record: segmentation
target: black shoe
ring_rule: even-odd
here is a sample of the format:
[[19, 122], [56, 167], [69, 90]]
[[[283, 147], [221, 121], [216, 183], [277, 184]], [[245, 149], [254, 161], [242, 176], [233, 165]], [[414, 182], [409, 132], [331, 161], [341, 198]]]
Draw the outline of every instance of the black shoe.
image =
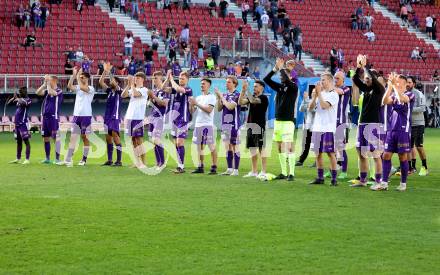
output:
[[114, 163], [113, 166], [121, 167], [122, 166], [122, 162], [118, 161]]
[[303, 162], [297, 161], [295, 165], [295, 166], [299, 167], [303, 166]]
[[114, 163], [111, 161], [107, 161], [103, 164], [101, 165], [103, 166], [110, 166]]
[[284, 174], [280, 174], [274, 179], [278, 180], [282, 180], [287, 178]]
[[198, 168], [190, 173], [195, 174], [203, 174], [204, 173], [204, 169], [202, 167], [198, 167]]
[[294, 181], [294, 176], [290, 174], [289, 176], [288, 174], [287, 181]]
[[183, 168], [177, 167], [176, 170], [173, 171], [175, 175], [176, 174], [181, 174], [185, 173], [185, 170]]
[[216, 167], [211, 167], [210, 172], [207, 174], [212, 175], [216, 175], [217, 174], [217, 170]]
[[320, 179], [316, 178], [315, 180], [309, 183], [310, 184], [315, 185], [324, 184], [324, 179]]
[[331, 186], [335, 187], [338, 186], [338, 185], [337, 181], [332, 181], [331, 184]]

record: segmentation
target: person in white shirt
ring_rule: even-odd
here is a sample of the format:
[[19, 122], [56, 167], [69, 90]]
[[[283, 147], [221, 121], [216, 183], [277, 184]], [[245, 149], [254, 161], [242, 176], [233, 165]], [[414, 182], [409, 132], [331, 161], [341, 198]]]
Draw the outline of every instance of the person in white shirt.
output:
[[197, 169], [191, 173], [197, 174], [204, 173], [204, 146], [207, 145], [211, 153], [212, 161], [211, 169], [209, 174], [213, 175], [217, 173], [217, 153], [215, 144], [214, 125], [214, 108], [216, 105], [216, 96], [209, 93], [211, 85], [211, 80], [207, 78], [203, 78], [201, 81], [201, 88], [202, 94], [194, 98], [190, 98], [190, 111], [195, 114], [195, 126], [193, 134], [193, 143], [197, 145], [197, 149], [199, 158], [199, 164]]
[[362, 35], [366, 36], [368, 41], [370, 42], [374, 42], [376, 37], [375, 38], [375, 34], [371, 28], [370, 30]]
[[123, 41], [124, 43], [124, 55], [127, 56], [132, 56], [133, 51], [132, 50], [134, 42], [133, 38], [130, 33], [127, 33], [126, 36]]
[[132, 76], [128, 76], [128, 82], [125, 88], [121, 94], [122, 98], [130, 98], [129, 104], [125, 115], [126, 123], [126, 131], [132, 140], [133, 150], [135, 158], [135, 166], [139, 168], [145, 168], [145, 158], [146, 152], [143, 145], [144, 127], [144, 120], [148, 97], [148, 89], [143, 86], [144, 82], [146, 79], [146, 74], [139, 72]]
[[429, 15], [425, 18], [426, 28], [426, 32], [430, 38], [432, 38], [432, 34], [433, 20], [432, 16], [428, 14]]
[[411, 53], [411, 59], [421, 59], [419, 48], [420, 47], [416, 47]]
[[[91, 105], [95, 94], [95, 89], [91, 86], [89, 86], [90, 74], [82, 71], [82, 69], [78, 70], [74, 67], [73, 73], [68, 83], [67, 88], [71, 91], [76, 93], [73, 116], [73, 122], [72, 131], [68, 151], [64, 161], [57, 164], [61, 165], [65, 165], [69, 167], [73, 167], [72, 158], [79, 136], [81, 136], [83, 143], [83, 155], [82, 160], [77, 164], [80, 166], [85, 166], [90, 147], [88, 136], [91, 132], [92, 109]], [[75, 77], [77, 81], [77, 85], [73, 85]]]
[[335, 89], [334, 79], [330, 72], [326, 72], [321, 75], [321, 80], [316, 85], [312, 93], [312, 99], [309, 105], [309, 110], [315, 109], [315, 115], [312, 127], [312, 134], [311, 149], [316, 153], [316, 164], [318, 177], [309, 184], [324, 184], [324, 172], [322, 154], [326, 152], [330, 160], [331, 180], [331, 186], [337, 186], [337, 182], [336, 178], [337, 174], [336, 166], [337, 164], [335, 150], [335, 136], [337, 121], [337, 109], [339, 100], [339, 96]]
[[74, 59], [78, 62], [82, 62], [83, 58], [84, 58], [84, 54], [81, 48], [78, 48], [78, 49], [75, 54], [76, 59]]
[[261, 19], [263, 27], [264, 36], [267, 36], [268, 34], [269, 17], [270, 16], [268, 16], [266, 11], [264, 11], [263, 16], [262, 14]]

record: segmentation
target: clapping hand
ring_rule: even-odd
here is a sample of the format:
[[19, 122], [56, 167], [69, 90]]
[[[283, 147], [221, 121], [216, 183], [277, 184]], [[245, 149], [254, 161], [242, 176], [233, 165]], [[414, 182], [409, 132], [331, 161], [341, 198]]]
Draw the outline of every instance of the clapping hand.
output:
[[105, 62], [103, 66], [104, 72], [109, 73], [111, 70], [113, 66], [112, 66], [110, 62]]

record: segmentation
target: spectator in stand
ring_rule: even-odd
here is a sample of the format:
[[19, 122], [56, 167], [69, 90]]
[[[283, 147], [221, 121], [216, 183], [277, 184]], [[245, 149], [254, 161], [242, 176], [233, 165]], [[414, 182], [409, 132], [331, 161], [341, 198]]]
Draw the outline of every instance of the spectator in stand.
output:
[[353, 30], [357, 30], [358, 28], [357, 21], [357, 17], [355, 13], [354, 12], [351, 16], [351, 29]]
[[420, 20], [418, 16], [415, 12], [413, 12], [412, 19], [412, 20], [414, 27], [418, 30], [420, 22], [419, 22]]
[[367, 12], [367, 15], [365, 17], [366, 25], [366, 29], [369, 30], [373, 27], [373, 25], [374, 17], [369, 14], [371, 13]]
[[190, 35], [189, 29], [189, 25], [190, 24], [186, 23], [181, 32], [180, 36], [180, 40], [181, 42], [183, 41], [187, 43], [187, 44], [189, 43]]
[[299, 33], [295, 40], [294, 41], [294, 54], [296, 59], [298, 56], [298, 60], [301, 61], [302, 51], [302, 43], [303, 39], [302, 37], [302, 33]]
[[215, 61], [211, 54], [208, 53], [208, 56], [204, 62], [206, 71], [213, 71], [215, 67]]
[[68, 51], [66, 53], [68, 62], [69, 61], [75, 61], [76, 59], [76, 55], [73, 49], [73, 47], [69, 47]]
[[153, 51], [157, 51], [157, 50], [159, 46], [159, 41], [160, 35], [158, 31], [153, 31], [151, 38], [152, 40], [152, 49]]
[[81, 64], [82, 71], [90, 74], [91, 65], [93, 62], [93, 61], [89, 59], [87, 55], [86, 56], [85, 54], [84, 59]]
[[190, 64], [190, 71], [194, 71], [194, 70], [198, 69], [198, 59], [195, 54], [195, 52], [192, 56]]
[[438, 70], [435, 70], [432, 76], [432, 81], [440, 81], [440, 76]]
[[22, 4], [21, 3], [19, 7], [16, 11], [16, 24], [19, 29], [24, 25], [24, 22], [25, 10]]
[[204, 59], [204, 55], [203, 51], [205, 46], [204, 45], [203, 39], [202, 38], [200, 39], [199, 40], [197, 45], [198, 49], [197, 56], [199, 60], [203, 60]]
[[115, 4], [115, 0], [107, 0], [108, 6], [109, 4], [110, 12], [114, 12], [113, 11]]
[[182, 4], [182, 8], [183, 12], [186, 10], [190, 11], [190, 9], [189, 0], [183, 0]]
[[229, 62], [226, 69], [227, 75], [235, 75], [235, 71], [234, 64], [231, 62]]
[[73, 67], [69, 59], [66, 59], [66, 62], [64, 66], [65, 74], [66, 75], [72, 75], [73, 73]]
[[132, 55], [131, 58], [131, 59], [129, 64], [127, 68], [128, 75], [135, 75], [137, 71], [138, 67], [137, 69], [137, 64], [135, 59]]
[[183, 50], [184, 62], [183, 67], [187, 68], [189, 65], [191, 61], [191, 49], [189, 45], [187, 45]]
[[278, 41], [278, 37], [277, 36], [278, 30], [280, 26], [279, 20], [277, 15], [276, 13], [272, 19], [272, 24], [271, 28], [274, 34], [274, 40], [277, 41]]
[[437, 40], [436, 32], [437, 30], [437, 21], [435, 16], [433, 14], [432, 19], [433, 17], [432, 30], [432, 38], [433, 40]]
[[289, 51], [289, 49], [291, 41], [290, 32], [286, 30], [284, 30], [283, 33], [283, 44], [282, 49], [283, 53], [287, 54]]
[[331, 48], [330, 55], [330, 63], [331, 73], [333, 76], [336, 72], [338, 62], [337, 61], [337, 51], [335, 46]]
[[237, 77], [241, 77], [241, 76], [243, 69], [243, 65], [241, 61], [239, 61], [237, 62], [236, 63], [234, 68], [235, 72], [235, 76]]
[[229, 5], [227, 1], [225, 0], [221, 0], [219, 4], [220, 10], [220, 14], [221, 18], [225, 19], [227, 15], [227, 9]]
[[172, 65], [172, 70], [173, 76], [178, 77], [182, 71], [181, 67], [178, 60], [176, 59]]
[[218, 63], [218, 59], [220, 55], [220, 48], [217, 42], [218, 41], [214, 41], [213, 45], [212, 43], [210, 47], [210, 52], [216, 66]]
[[246, 0], [242, 2], [241, 5], [242, 19], [244, 24], [246, 25], [247, 23], [247, 18], [250, 8], [248, 1], [249, 0]]
[[249, 62], [245, 62], [245, 64], [242, 71], [241, 76], [242, 77], [246, 77], [246, 78], [250, 76], [250, 66]]
[[236, 31], [235, 33], [236, 45], [236, 49], [239, 53], [240, 52], [243, 50], [243, 30], [241, 25]]
[[25, 39], [24, 38], [24, 43], [20, 45], [22, 45], [27, 51], [27, 47], [28, 47], [32, 46], [35, 51], [36, 41], [35, 33], [34, 30], [31, 34], [27, 35]]
[[169, 52], [168, 57], [170, 62], [174, 61], [176, 58], [177, 42], [174, 36], [170, 38], [169, 45]]
[[422, 59], [425, 64], [426, 64], [426, 60], [427, 56], [425, 51], [422, 49], [420, 49], [420, 58]]
[[287, 13], [285, 8], [284, 4], [281, 4], [280, 8], [278, 8], [277, 15], [279, 22], [279, 26], [284, 27], [285, 24], [284, 23], [285, 18]]
[[146, 48], [144, 52], [144, 61], [147, 63], [152, 63], [153, 61], [153, 57], [154, 53], [151, 47], [147, 43]]
[[24, 12], [24, 26], [26, 29], [27, 31], [30, 27], [31, 17], [31, 11], [29, 7], [28, 5]]
[[405, 25], [409, 27], [408, 14], [408, 10], [406, 6], [407, 5], [401, 5], [400, 12], [400, 16], [403, 22], [403, 24], [401, 25], [405, 26]]
[[97, 72], [97, 76], [101, 76], [103, 74], [104, 70], [104, 62], [103, 60], [99, 60], [98, 63], [97, 68], [98, 68]]
[[120, 13], [122, 13], [126, 14], [126, 10], [125, 6], [126, 4], [126, 0], [120, 0], [119, 5]]
[[261, 73], [259, 67], [260, 66], [256, 66], [254, 69], [254, 70], [252, 74], [255, 79], [260, 79]]
[[343, 51], [340, 47], [337, 52], [337, 56], [338, 68], [341, 69], [343, 68], [344, 64], [344, 59], [345, 59]]
[[82, 12], [83, 4], [83, 0], [77, 0], [76, 3], [77, 5], [76, 10], [79, 11], [80, 15]]
[[211, 1], [208, 6], [208, 8], [210, 16], [217, 18], [218, 16], [217, 12], [216, 8], [217, 10], [217, 5], [215, 1], [216, 0], [211, 0]]
[[41, 27], [41, 13], [42, 15], [40, 4], [39, 2], [35, 2], [34, 4], [35, 4], [34, 8], [32, 9], [34, 24], [34, 29]]
[[76, 58], [75, 61], [80, 62], [82, 62], [84, 57], [84, 54], [81, 48], [79, 47], [75, 54]]
[[425, 19], [426, 25], [425, 23], [426, 27], [426, 32], [430, 39], [431, 37], [432, 39], [432, 30], [433, 18], [428, 13], [428, 15]]
[[261, 19], [263, 30], [264, 36], [262, 37], [266, 37], [268, 34], [268, 27], [270, 18], [269, 17], [266, 11], [265, 10], [262, 16], [261, 15]]
[[134, 40], [130, 33], [127, 33], [126, 36], [123, 41], [124, 43], [124, 55], [128, 56], [132, 56], [133, 54], [133, 48]]
[[376, 39], [375, 32], [374, 34], [373, 29], [371, 29], [362, 35], [366, 36], [368, 41], [370, 42], [374, 42]]
[[139, 0], [131, 0], [132, 3], [131, 18], [138, 18], [139, 12]]
[[421, 59], [419, 48], [419, 47], [417, 47], [413, 49], [411, 53], [411, 59], [416, 60], [414, 59], [419, 60]]
[[41, 28], [44, 29], [46, 24], [47, 19], [49, 15], [49, 10], [43, 3], [43, 6], [41, 8]]

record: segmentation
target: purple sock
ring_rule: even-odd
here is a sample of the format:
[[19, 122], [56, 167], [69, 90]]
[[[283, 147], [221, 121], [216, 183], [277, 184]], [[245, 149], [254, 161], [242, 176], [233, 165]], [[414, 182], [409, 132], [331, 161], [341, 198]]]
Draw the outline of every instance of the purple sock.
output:
[[56, 160], [60, 160], [60, 158], [61, 144], [60, 140], [55, 140], [55, 154]]
[[331, 182], [336, 182], [337, 172], [337, 170], [331, 170]]
[[342, 172], [345, 172], [346, 174], [348, 167], [348, 157], [346, 151], [347, 150], [343, 150], [343, 159], [341, 163], [342, 163], [341, 168]]
[[376, 183], [380, 183], [381, 181], [382, 174], [378, 173], [376, 173], [375, 176], [375, 181]]
[[25, 152], [26, 160], [29, 160], [30, 158], [31, 147], [30, 146], [29, 140], [24, 140], [26, 147]]
[[233, 151], [227, 151], [227, 157], [226, 155], [227, 165], [228, 169], [232, 169], [233, 165], [232, 162], [233, 164]]
[[178, 157], [178, 161], [180, 165], [183, 165], [184, 164], [185, 148], [184, 146], [178, 146], [177, 149]]
[[84, 146], [83, 149], [83, 156], [82, 161], [86, 162], [87, 161], [87, 157], [89, 152], [89, 148], [91, 147], [88, 146]]
[[388, 182], [388, 180], [391, 168], [391, 160], [383, 160], [383, 164], [381, 165], [383, 165], [382, 180], [384, 182]]
[[324, 169], [322, 169], [318, 168], [317, 170], [318, 178], [319, 180], [323, 180], [324, 178]]
[[163, 166], [165, 163], [164, 148], [161, 146], [158, 147], [160, 159], [160, 166]]
[[72, 161], [72, 157], [75, 149], [73, 148], [69, 148], [66, 156], [66, 162], [70, 162]]
[[238, 170], [239, 169], [240, 159], [240, 152], [235, 152], [234, 157], [234, 169]]
[[112, 161], [113, 152], [114, 148], [113, 144], [107, 144], [107, 151], [108, 161]]
[[22, 149], [22, 141], [21, 139], [17, 139], [17, 153], [16, 155], [17, 159], [21, 159]]
[[121, 162], [122, 156], [122, 148], [121, 144], [116, 144], [116, 149], [117, 157], [116, 161], [118, 162]]
[[160, 149], [159, 150], [160, 146], [159, 145], [155, 145], [154, 150], [156, 160], [156, 164], [157, 166], [161, 166], [161, 162], [162, 164], [161, 160]]
[[363, 183], [367, 182], [366, 181], [367, 176], [367, 172], [360, 172], [360, 181]]
[[409, 169], [409, 165], [408, 161], [402, 161], [400, 162], [401, 172], [401, 183], [405, 183], [407, 182], [407, 178]]
[[50, 152], [51, 148], [50, 141], [45, 142], [47, 141], [44, 142], [44, 147], [46, 156], [46, 160], [49, 160], [50, 158]]

